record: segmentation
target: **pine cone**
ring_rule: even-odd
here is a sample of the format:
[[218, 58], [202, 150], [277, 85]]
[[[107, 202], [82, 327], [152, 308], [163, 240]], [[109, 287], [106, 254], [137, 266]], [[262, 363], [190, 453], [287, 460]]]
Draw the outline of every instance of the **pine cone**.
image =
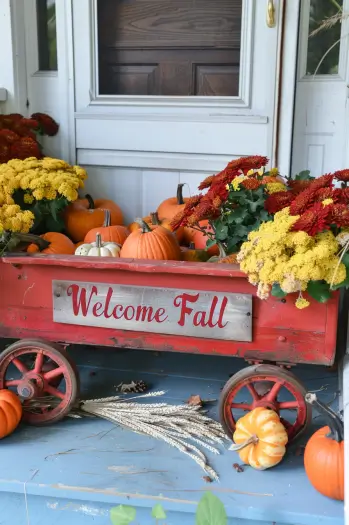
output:
[[139, 381], [132, 381], [129, 383], [121, 383], [116, 387], [118, 392], [125, 393], [141, 393], [146, 392], [149, 388], [147, 384], [143, 381], [141, 380], [137, 380]]

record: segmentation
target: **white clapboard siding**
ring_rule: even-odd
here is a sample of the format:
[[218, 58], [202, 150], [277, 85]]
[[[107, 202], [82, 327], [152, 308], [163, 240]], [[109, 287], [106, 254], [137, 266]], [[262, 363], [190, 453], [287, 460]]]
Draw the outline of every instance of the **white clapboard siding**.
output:
[[178, 183], [182, 183], [186, 184], [183, 191], [185, 197], [198, 193], [198, 184], [211, 172], [175, 171], [170, 171], [117, 167], [102, 167], [85, 165], [88, 175], [85, 190], [95, 198], [109, 198], [116, 201], [121, 207], [125, 216], [125, 223], [131, 222], [135, 217], [147, 215], [151, 212], [156, 210], [160, 202], [169, 197], [175, 196]]

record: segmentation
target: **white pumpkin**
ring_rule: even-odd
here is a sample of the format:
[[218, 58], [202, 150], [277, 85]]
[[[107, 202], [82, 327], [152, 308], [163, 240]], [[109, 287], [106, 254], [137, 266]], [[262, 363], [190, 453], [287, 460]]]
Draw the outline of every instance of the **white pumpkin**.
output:
[[75, 251], [75, 255], [82, 256], [108, 257], [120, 257], [121, 245], [111, 242], [102, 242], [100, 233], [97, 233], [96, 238], [96, 242], [92, 243], [85, 243], [79, 246]]

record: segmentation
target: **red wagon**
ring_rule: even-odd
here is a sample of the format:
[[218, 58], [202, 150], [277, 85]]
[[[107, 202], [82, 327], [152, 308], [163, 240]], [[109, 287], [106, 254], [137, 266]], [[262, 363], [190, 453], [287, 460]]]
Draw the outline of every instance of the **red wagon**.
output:
[[[287, 368], [302, 363], [331, 366], [335, 360], [340, 297], [337, 292], [326, 304], [314, 303], [307, 310], [297, 311], [292, 297], [262, 301], [257, 298], [255, 289], [237, 267], [223, 264], [124, 260], [120, 259], [40, 255], [36, 256], [4, 256], [0, 263], [0, 337], [19, 339], [0, 355], [0, 388], [15, 388], [24, 399], [29, 400], [48, 395], [57, 397], [60, 401], [55, 408], [25, 415], [29, 423], [43, 425], [59, 420], [69, 412], [78, 394], [78, 378], [76, 369], [66, 350], [68, 344], [78, 344], [241, 357], [252, 365], [243, 369], [228, 380], [221, 394], [220, 407], [221, 421], [228, 435], [232, 436], [237, 412], [261, 406], [275, 409], [281, 416], [292, 413], [293, 418], [283, 418], [291, 440], [299, 435], [311, 420], [310, 409], [304, 401], [305, 387]], [[280, 390], [287, 391], [286, 401], [279, 398]], [[248, 393], [248, 399], [241, 400], [241, 389]]]

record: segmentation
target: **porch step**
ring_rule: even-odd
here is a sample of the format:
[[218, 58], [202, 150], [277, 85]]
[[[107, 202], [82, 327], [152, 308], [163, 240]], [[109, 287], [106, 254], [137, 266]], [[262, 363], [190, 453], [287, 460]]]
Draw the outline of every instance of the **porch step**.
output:
[[[344, 525], [343, 504], [326, 499], [312, 489], [305, 475], [299, 444], [290, 447], [285, 460], [276, 468], [261, 473], [247, 467], [239, 474], [232, 466], [237, 460], [236, 454], [224, 449], [219, 457], [208, 454], [209, 460], [220, 476], [220, 483], [207, 484], [203, 479], [204, 474], [192, 460], [165, 443], [115, 427], [106, 421], [94, 419], [80, 420], [68, 419], [52, 426], [41, 428], [23, 426], [11, 436], [2, 442], [2, 473], [0, 481], [0, 523], [42, 525], [47, 523], [80, 525], [109, 523], [109, 508], [122, 504], [137, 507], [137, 522], [142, 524], [155, 523], [150, 515], [152, 506], [160, 502], [168, 514], [167, 524], [193, 525], [197, 503], [206, 490], [211, 490], [225, 503], [230, 525]], [[79, 347], [72, 352], [75, 361], [80, 363], [82, 398], [109, 395], [115, 392], [114, 385], [134, 379], [142, 379], [151, 384], [154, 389], [167, 391], [166, 400], [170, 402], [184, 402], [191, 394], [198, 394], [204, 399], [218, 399], [221, 388], [230, 374], [242, 368], [242, 361], [217, 357], [170, 354], [155, 355], [149, 352], [97, 350]], [[296, 372], [310, 390], [323, 390], [319, 394], [325, 402], [330, 402], [338, 388], [337, 374], [318, 367], [298, 367]], [[315, 414], [312, 431], [325, 423]], [[217, 404], [210, 410], [212, 417], [217, 417]], [[31, 521], [26, 521], [27, 511]]]

